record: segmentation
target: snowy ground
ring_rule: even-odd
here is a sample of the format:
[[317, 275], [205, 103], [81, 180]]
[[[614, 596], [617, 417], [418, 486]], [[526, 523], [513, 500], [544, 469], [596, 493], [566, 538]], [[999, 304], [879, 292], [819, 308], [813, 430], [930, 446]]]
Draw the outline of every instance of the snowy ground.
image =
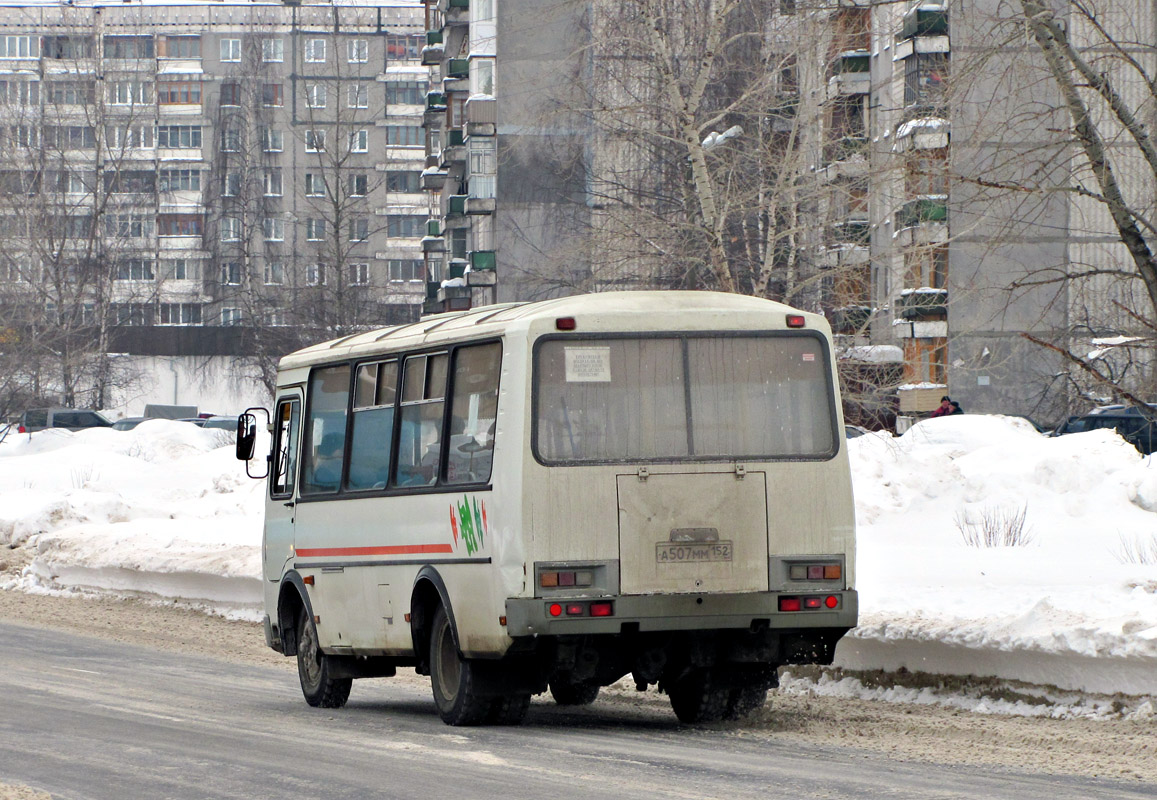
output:
[[[899, 439], [880, 433], [849, 440], [857, 503], [860, 627], [841, 643], [836, 662], [850, 671], [786, 675], [784, 690], [946, 704], [995, 713], [1095, 716], [1114, 714], [1153, 719], [1157, 695], [1157, 460], [1143, 457], [1109, 430], [1048, 439], [1015, 418], [967, 415], [922, 422]], [[21, 546], [11, 552], [32, 554], [22, 572], [0, 576], [0, 589], [48, 592], [82, 589], [173, 598], [242, 618], [258, 618], [262, 483], [247, 479], [220, 431], [206, 431], [184, 423], [155, 420], [128, 432], [94, 430], [74, 434], [56, 430], [7, 438], [0, 447], [0, 542]], [[993, 676], [1058, 689], [1028, 689], [1002, 702], [962, 689], [944, 691], [916, 684], [873, 685], [862, 670]], [[1006, 537], [1023, 511], [1019, 545], [971, 546], [965, 536], [984, 538], [985, 519], [997, 539]], [[1135, 695], [1123, 702], [1094, 697], [1093, 693]]]

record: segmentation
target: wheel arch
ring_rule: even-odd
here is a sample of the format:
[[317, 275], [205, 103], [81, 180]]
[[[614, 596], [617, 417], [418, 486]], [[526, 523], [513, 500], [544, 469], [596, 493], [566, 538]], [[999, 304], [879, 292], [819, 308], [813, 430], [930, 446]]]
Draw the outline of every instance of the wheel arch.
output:
[[298, 572], [291, 570], [283, 577], [279, 592], [277, 607], [278, 629], [284, 655], [293, 656], [297, 654], [297, 629], [296, 620], [303, 611], [312, 618], [313, 614], [311, 602], [303, 580]]
[[426, 565], [421, 568], [415, 578], [411, 596], [410, 615], [411, 636], [416, 660], [416, 671], [420, 674], [429, 674], [431, 629], [436, 609], [440, 606], [444, 608], [450, 623], [456, 644], [458, 644], [458, 633], [453, 608], [449, 598], [449, 592], [442, 577], [432, 565]]

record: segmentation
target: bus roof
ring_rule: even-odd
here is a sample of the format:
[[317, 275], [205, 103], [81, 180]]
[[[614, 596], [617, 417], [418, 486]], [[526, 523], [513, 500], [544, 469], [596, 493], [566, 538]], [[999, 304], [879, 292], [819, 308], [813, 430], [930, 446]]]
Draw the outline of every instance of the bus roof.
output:
[[[621, 325], [623, 317], [630, 317], [637, 323], [630, 330], [761, 330], [786, 328], [786, 313], [804, 314], [807, 328], [829, 330], [823, 316], [803, 312], [778, 302], [744, 295], [717, 292], [668, 290], [664, 291], [618, 291], [571, 296], [535, 302], [487, 305], [460, 312], [448, 312], [424, 317], [417, 322], [357, 333], [304, 348], [282, 358], [279, 369], [286, 370], [327, 362], [374, 355], [394, 350], [427, 346], [469, 338], [496, 336], [514, 330], [525, 330], [535, 321], [571, 317], [579, 321], [578, 331], [605, 331]], [[697, 316], [689, 319], [681, 315], [694, 311]]]

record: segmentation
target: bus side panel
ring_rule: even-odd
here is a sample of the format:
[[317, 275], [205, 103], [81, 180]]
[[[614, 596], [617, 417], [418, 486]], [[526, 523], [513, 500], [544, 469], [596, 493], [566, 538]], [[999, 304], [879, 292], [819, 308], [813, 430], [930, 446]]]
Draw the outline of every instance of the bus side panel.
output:
[[854, 588], [855, 565], [854, 510], [846, 445], [833, 459], [823, 462], [794, 462], [766, 463], [759, 466], [767, 472], [768, 501], [768, 548], [770, 556], [821, 555], [845, 555], [845, 577], [847, 588]]

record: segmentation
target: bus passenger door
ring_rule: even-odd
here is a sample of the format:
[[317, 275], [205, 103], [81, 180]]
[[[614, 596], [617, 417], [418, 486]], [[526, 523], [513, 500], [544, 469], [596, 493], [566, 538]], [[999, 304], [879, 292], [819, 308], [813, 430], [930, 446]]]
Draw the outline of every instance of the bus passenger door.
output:
[[300, 390], [292, 390], [278, 398], [275, 414], [269, 482], [269, 494], [266, 506], [262, 559], [265, 578], [276, 583], [281, 579], [286, 562], [292, 557], [294, 546], [294, 526], [297, 492], [297, 476], [300, 448], [302, 399]]

